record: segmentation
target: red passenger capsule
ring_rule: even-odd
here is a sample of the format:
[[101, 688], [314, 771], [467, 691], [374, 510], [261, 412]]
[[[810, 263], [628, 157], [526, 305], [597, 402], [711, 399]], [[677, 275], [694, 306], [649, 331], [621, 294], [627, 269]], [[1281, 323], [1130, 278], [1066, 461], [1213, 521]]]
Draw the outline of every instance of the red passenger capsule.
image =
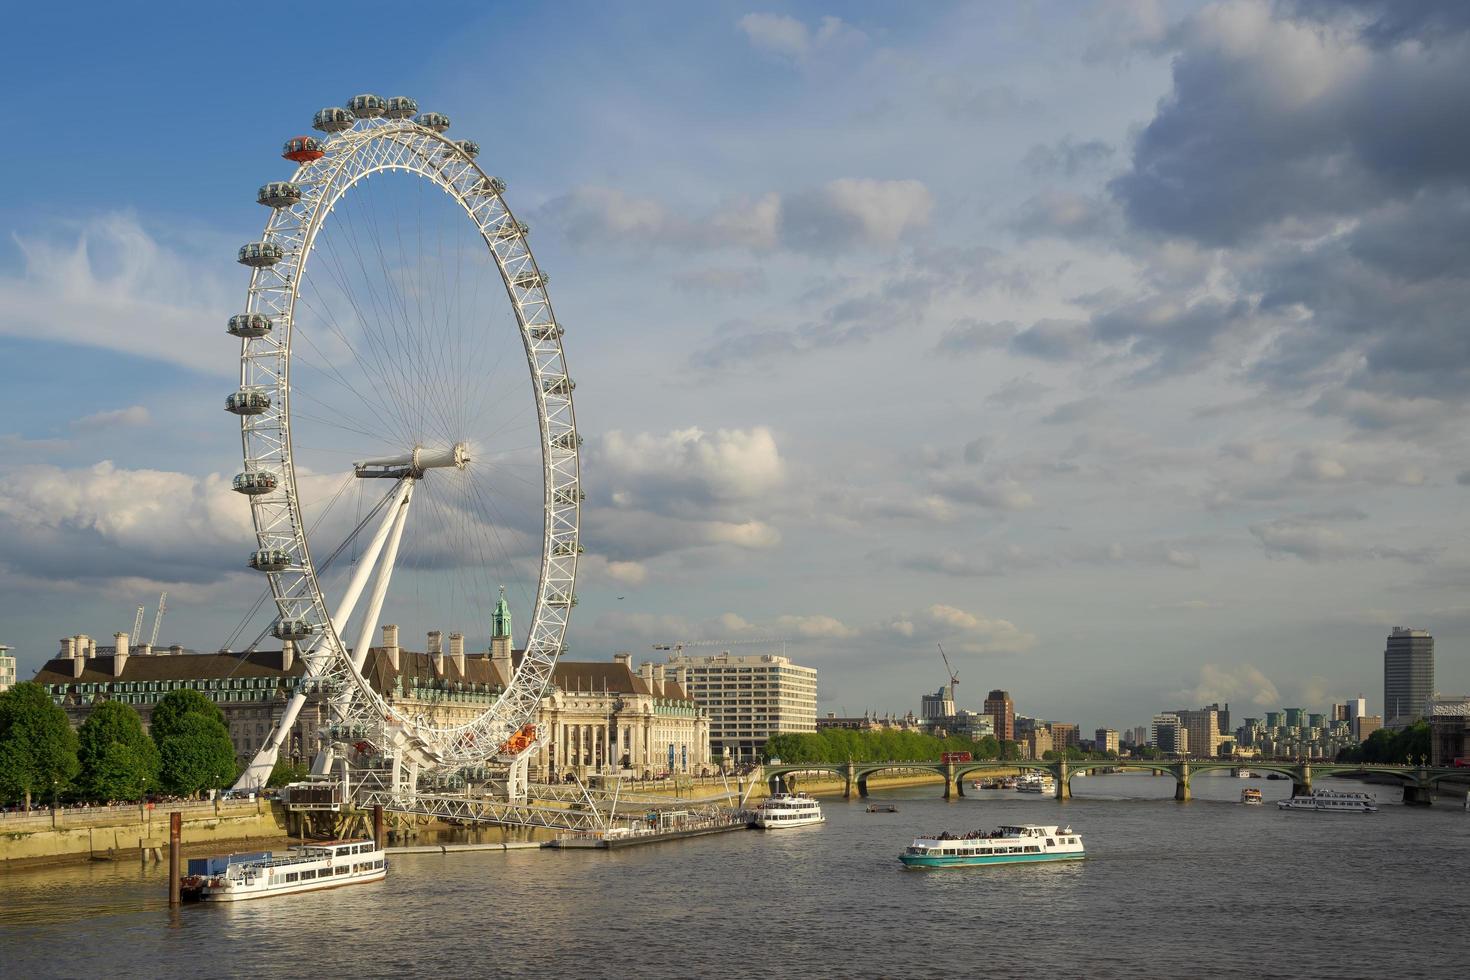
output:
[[282, 154], [283, 158], [300, 163], [310, 162], [319, 159], [325, 155], [321, 142], [311, 136], [298, 136], [290, 139], [285, 143]]

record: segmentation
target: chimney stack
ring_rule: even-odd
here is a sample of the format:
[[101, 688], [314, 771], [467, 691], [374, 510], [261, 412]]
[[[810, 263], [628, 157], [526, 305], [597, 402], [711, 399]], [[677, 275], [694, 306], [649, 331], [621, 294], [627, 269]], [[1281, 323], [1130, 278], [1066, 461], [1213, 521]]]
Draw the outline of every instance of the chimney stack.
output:
[[436, 676], [444, 676], [444, 658], [442, 648], [442, 632], [438, 630], [430, 630], [427, 635], [427, 641], [428, 653], [430, 654]]
[[631, 653], [627, 652], [617, 652], [614, 656], [614, 662], [629, 668], [631, 671]]
[[382, 642], [395, 675], [399, 672], [399, 650], [398, 629], [397, 625], [389, 624], [382, 627]]
[[74, 658], [76, 654], [75, 649], [76, 643], [75, 638], [70, 636], [61, 638], [61, 642], [60, 657], [68, 659]]
[[184, 654], [182, 645], [174, 644], [169, 647], [169, 655], [176, 656]]
[[121, 677], [129, 655], [129, 634], [122, 632], [114, 633], [115, 643], [112, 674], [114, 678]]
[[87, 658], [78, 655], [71, 660], [73, 679], [80, 678], [87, 664]]
[[143, 656], [151, 656], [153, 651], [151, 644], [141, 644], [136, 647], [136, 655]]
[[662, 697], [664, 693], [665, 669], [663, 664], [654, 665], [653, 675], [654, 681], [654, 692], [657, 696]]
[[78, 646], [78, 657], [94, 658], [96, 654], [95, 643], [87, 634], [78, 634], [77, 640]]
[[281, 669], [285, 672], [289, 672], [294, 664], [295, 654], [295, 642], [289, 639], [283, 639], [281, 646]]
[[459, 673], [461, 680], [465, 679], [467, 673], [466, 668], [466, 659], [464, 647], [464, 635], [459, 632], [452, 632], [449, 637], [449, 653]]

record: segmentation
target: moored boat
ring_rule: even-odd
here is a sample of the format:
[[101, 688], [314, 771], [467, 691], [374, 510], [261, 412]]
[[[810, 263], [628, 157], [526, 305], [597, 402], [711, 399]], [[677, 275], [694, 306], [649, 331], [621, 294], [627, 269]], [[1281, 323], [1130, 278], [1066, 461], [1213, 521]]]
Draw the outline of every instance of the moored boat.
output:
[[1055, 790], [1055, 781], [1049, 773], [1032, 771], [1024, 774], [1017, 780], [1015, 788], [1018, 792], [1044, 794], [1053, 794]]
[[1310, 795], [1298, 796], [1276, 802], [1280, 810], [1296, 810], [1318, 812], [1353, 813], [1377, 812], [1376, 797], [1371, 794], [1360, 792], [1344, 792], [1325, 790], [1314, 790]]
[[823, 823], [825, 818], [817, 801], [804, 793], [789, 794], [783, 793], [767, 798], [755, 812], [755, 824], [762, 829], [784, 829]]
[[909, 868], [940, 868], [1076, 860], [1084, 858], [1085, 852], [1080, 835], [1070, 828], [1051, 825], [1003, 825], [994, 831], [952, 835], [947, 832], [932, 836], [915, 838], [913, 842], [898, 858]]
[[204, 901], [231, 902], [383, 880], [386, 874], [386, 855], [370, 840], [345, 840], [292, 846], [282, 856], [270, 852], [190, 861], [190, 876], [182, 882], [182, 891], [189, 897]]
[[1245, 805], [1263, 805], [1263, 797], [1260, 789], [1252, 787], [1242, 789], [1240, 802]]
[[866, 807], [866, 812], [871, 813], [894, 813], [898, 811], [897, 805], [890, 803], [871, 803]]

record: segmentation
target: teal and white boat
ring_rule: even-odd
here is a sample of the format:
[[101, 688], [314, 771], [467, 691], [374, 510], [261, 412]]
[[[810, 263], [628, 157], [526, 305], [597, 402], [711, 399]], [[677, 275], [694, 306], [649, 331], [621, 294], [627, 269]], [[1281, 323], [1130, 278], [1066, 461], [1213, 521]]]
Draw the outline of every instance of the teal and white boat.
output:
[[937, 836], [919, 837], [898, 857], [904, 865], [911, 868], [940, 868], [1056, 861], [1079, 860], [1086, 856], [1080, 835], [1070, 828], [1051, 825], [1003, 825], [994, 831], [963, 834], [943, 833]]

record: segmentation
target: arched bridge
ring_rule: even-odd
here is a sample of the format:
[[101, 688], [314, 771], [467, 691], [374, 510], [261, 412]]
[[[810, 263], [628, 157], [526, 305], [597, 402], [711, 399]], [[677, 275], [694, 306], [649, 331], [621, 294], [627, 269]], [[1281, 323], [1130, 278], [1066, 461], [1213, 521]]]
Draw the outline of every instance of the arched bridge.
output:
[[1045, 771], [1053, 775], [1056, 799], [1071, 799], [1070, 779], [1079, 773], [1103, 769], [1150, 770], [1171, 775], [1175, 780], [1175, 801], [1191, 800], [1190, 779], [1198, 772], [1247, 768], [1253, 772], [1278, 772], [1292, 778], [1294, 796], [1310, 794], [1313, 776], [1384, 774], [1398, 778], [1403, 786], [1405, 804], [1430, 805], [1436, 783], [1448, 777], [1470, 778], [1470, 770], [1459, 768], [1322, 762], [1189, 760], [1127, 760], [1058, 760], [1054, 761], [1026, 760], [1011, 761], [989, 760], [958, 763], [897, 761], [887, 762], [816, 763], [768, 765], [762, 770], [772, 793], [794, 786], [805, 773], [827, 772], [844, 781], [844, 798], [868, 796], [868, 778], [878, 773], [903, 770], [932, 772], [944, 778], [944, 798], [964, 794], [964, 779], [979, 774], [1025, 770]]

